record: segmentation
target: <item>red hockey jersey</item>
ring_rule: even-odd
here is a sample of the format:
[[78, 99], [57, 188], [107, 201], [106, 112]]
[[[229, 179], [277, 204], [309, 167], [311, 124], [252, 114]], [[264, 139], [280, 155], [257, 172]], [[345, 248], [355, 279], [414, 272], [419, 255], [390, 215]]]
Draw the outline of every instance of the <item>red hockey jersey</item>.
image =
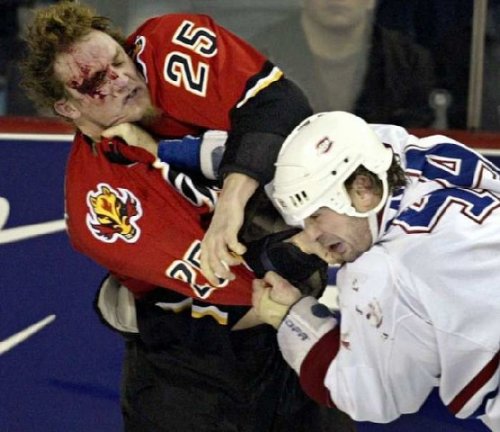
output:
[[210, 17], [202, 15], [171, 14], [149, 19], [130, 36], [127, 42], [134, 50], [134, 59], [147, 81], [153, 103], [165, 113], [162, 121], [153, 126], [154, 131], [163, 136], [182, 136], [210, 129], [228, 130], [230, 126], [230, 111], [236, 107], [240, 107], [249, 99], [273, 82], [281, 78], [282, 72], [268, 62], [265, 57], [248, 44], [228, 31], [216, 25]]
[[121, 276], [129, 288], [137, 295], [159, 286], [171, 289], [184, 295], [218, 304], [251, 305], [251, 272], [243, 266], [235, 268], [236, 280], [217, 290], [208, 284], [199, 269], [200, 244], [203, 237], [202, 217], [212, 210], [216, 200], [216, 191], [207, 187], [195, 186], [189, 177], [174, 171], [166, 164], [154, 161], [153, 157], [142, 149], [111, 141], [99, 142], [93, 151], [92, 145], [82, 134], [77, 134], [69, 159], [66, 181], [66, 205], [68, 233], [75, 248], [112, 272]]
[[[114, 141], [105, 141], [92, 146], [83, 135], [77, 134], [67, 167], [66, 184], [66, 205], [68, 232], [74, 247], [113, 273], [121, 276], [123, 281], [137, 296], [158, 286], [167, 288], [188, 296], [218, 304], [251, 305], [251, 272], [242, 266], [234, 269], [237, 278], [222, 289], [216, 289], [208, 284], [199, 269], [200, 242], [204, 235], [200, 220], [214, 205], [216, 192], [206, 187], [196, 187], [187, 176], [175, 172], [166, 164], [153, 164], [154, 158], [143, 150]], [[302, 117], [309, 114], [307, 101], [293, 98], [297, 93], [290, 84], [281, 79], [284, 74], [247, 43], [215, 24], [211, 18], [201, 15], [173, 14], [149, 19], [130, 36], [127, 41], [136, 63], [146, 78], [153, 102], [164, 114], [149, 130], [161, 137], [175, 137], [200, 133], [208, 129], [229, 130], [238, 137], [229, 139], [238, 149], [243, 136], [256, 130], [285, 136]], [[262, 103], [266, 108], [251, 106], [261, 114], [250, 115], [247, 102], [267, 98], [273, 99]], [[278, 95], [261, 96], [269, 86], [278, 89]], [[275, 160], [265, 155], [265, 147], [256, 151], [266, 161]], [[253, 156], [246, 158], [258, 167], [262, 164]], [[282, 109], [292, 101], [295, 108]]]

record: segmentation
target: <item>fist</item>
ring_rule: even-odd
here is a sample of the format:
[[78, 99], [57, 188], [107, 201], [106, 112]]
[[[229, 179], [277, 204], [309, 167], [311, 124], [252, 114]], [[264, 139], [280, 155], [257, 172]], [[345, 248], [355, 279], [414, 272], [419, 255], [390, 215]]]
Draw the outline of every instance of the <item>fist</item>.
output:
[[300, 291], [279, 275], [273, 272], [268, 272], [263, 279], [255, 279], [253, 283], [253, 294], [252, 299], [253, 305], [259, 318], [264, 322], [271, 325], [277, 329], [288, 312], [289, 308], [299, 300], [302, 295]]

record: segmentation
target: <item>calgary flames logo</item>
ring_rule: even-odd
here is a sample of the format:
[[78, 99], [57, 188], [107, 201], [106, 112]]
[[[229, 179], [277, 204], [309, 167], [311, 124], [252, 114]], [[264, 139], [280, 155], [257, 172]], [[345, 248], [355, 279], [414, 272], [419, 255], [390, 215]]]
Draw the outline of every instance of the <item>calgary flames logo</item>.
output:
[[93, 235], [99, 240], [109, 243], [115, 242], [120, 238], [128, 243], [133, 243], [137, 241], [140, 235], [140, 229], [136, 222], [142, 215], [142, 209], [139, 201], [130, 191], [120, 188], [116, 190], [106, 184], [101, 183], [97, 187], [97, 191], [92, 191], [87, 194], [87, 202], [90, 212], [87, 216], [87, 225]]

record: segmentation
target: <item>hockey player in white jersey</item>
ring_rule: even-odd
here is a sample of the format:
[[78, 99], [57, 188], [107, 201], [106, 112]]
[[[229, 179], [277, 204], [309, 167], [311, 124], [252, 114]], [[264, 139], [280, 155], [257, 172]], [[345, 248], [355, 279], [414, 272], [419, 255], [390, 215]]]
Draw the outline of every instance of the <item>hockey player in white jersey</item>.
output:
[[480, 418], [492, 431], [500, 431], [499, 358], [500, 324], [500, 170], [475, 151], [445, 136], [434, 136], [418, 139], [399, 126], [368, 124], [358, 117], [344, 112], [316, 114], [300, 124], [285, 142], [278, 158], [276, 174], [268, 192], [289, 224], [302, 224], [311, 241], [319, 242], [328, 261], [342, 263], [337, 277], [340, 311], [335, 314], [315, 299], [303, 296], [290, 284], [275, 273], [268, 273], [265, 278], [254, 283], [254, 303], [264, 321], [275, 326], [282, 355], [300, 376], [301, 384], [308, 394], [320, 403], [340, 408], [356, 420], [387, 423], [403, 414], [417, 412], [436, 385], [443, 403], [459, 418]]

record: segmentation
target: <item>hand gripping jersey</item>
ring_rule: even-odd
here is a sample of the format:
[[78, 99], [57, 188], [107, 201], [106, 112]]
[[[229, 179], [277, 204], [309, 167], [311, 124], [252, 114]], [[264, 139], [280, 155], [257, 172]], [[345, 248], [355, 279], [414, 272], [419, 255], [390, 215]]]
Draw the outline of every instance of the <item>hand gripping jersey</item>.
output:
[[319, 402], [335, 405], [357, 420], [388, 422], [402, 414], [418, 411], [434, 386], [438, 386], [443, 403], [459, 418], [477, 417], [494, 431], [500, 431], [499, 360], [500, 320], [500, 170], [476, 152], [445, 136], [434, 136], [418, 140], [397, 126], [373, 125], [374, 132], [401, 157], [401, 163], [410, 179], [407, 188], [393, 192], [383, 212], [378, 236], [373, 247], [354, 262], [345, 264], [338, 272], [340, 320], [318, 313], [316, 302], [308, 297], [293, 307], [279, 330], [278, 337], [284, 356], [300, 375], [302, 386]]
[[93, 147], [82, 134], [77, 134], [70, 156], [66, 181], [66, 204], [68, 233], [75, 248], [115, 274], [120, 275], [127, 286], [139, 295], [159, 285], [178, 292], [186, 296], [222, 304], [244, 305], [251, 304], [251, 272], [242, 266], [235, 268], [237, 278], [223, 289], [216, 290], [206, 282], [199, 269], [200, 244], [204, 234], [202, 220], [213, 208], [217, 197], [216, 190], [194, 184], [189, 177], [175, 171], [167, 164], [157, 161], [147, 151], [115, 141], [102, 141]]
[[[251, 305], [251, 273], [243, 267], [236, 269], [237, 279], [224, 289], [216, 290], [207, 284], [199, 270], [200, 243], [204, 233], [201, 222], [214, 205], [217, 192], [204, 187], [196, 187], [188, 177], [175, 171], [165, 164], [158, 164], [153, 168], [153, 158], [140, 149], [127, 146], [117, 141], [106, 141], [92, 145], [78, 133], [68, 162], [65, 188], [68, 232], [73, 246], [116, 275], [138, 296], [158, 286], [170, 289], [191, 297], [220, 304]], [[272, 177], [273, 163], [283, 139], [300, 120], [310, 114], [310, 108], [302, 93], [275, 67], [249, 45], [215, 23], [207, 16], [177, 14], [151, 18], [129, 37], [128, 42], [137, 65], [145, 76], [154, 103], [161, 111], [161, 116], [151, 127], [152, 132], [163, 138], [179, 137], [189, 134], [198, 135], [209, 128], [229, 131], [221, 172], [243, 172], [263, 182]]]

